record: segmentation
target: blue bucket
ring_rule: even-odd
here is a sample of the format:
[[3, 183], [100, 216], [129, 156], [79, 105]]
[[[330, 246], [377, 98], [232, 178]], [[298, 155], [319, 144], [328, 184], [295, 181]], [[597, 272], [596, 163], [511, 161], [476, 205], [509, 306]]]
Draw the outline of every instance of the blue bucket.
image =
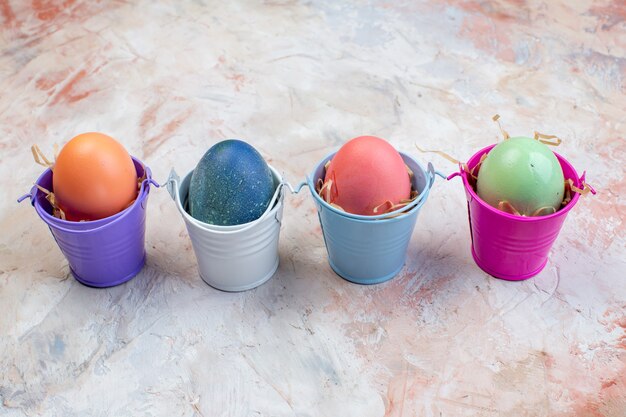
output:
[[360, 284], [375, 284], [387, 281], [399, 273], [405, 262], [407, 248], [420, 210], [426, 201], [435, 179], [435, 175], [444, 176], [435, 170], [429, 162], [427, 171], [414, 159], [408, 155], [400, 153], [405, 163], [413, 172], [412, 186], [420, 194], [410, 204], [396, 211], [375, 216], [367, 216], [351, 214], [331, 206], [320, 197], [315, 189], [317, 181], [324, 176], [326, 163], [335, 155], [334, 151], [322, 160], [307, 179], [309, 189], [315, 201], [331, 268], [340, 276], [348, 281]]

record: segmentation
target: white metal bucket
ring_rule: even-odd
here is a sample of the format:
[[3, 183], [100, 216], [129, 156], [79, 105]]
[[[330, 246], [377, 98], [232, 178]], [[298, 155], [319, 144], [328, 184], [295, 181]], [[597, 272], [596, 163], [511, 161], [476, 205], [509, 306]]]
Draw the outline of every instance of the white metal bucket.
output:
[[284, 186], [281, 175], [271, 166], [276, 191], [265, 213], [256, 221], [234, 226], [220, 226], [204, 223], [192, 217], [186, 210], [189, 186], [193, 171], [189, 172], [181, 181], [173, 169], [168, 179], [167, 188], [184, 220], [196, 255], [200, 277], [209, 285], [220, 290], [232, 292], [243, 291], [257, 287], [270, 279], [277, 269], [279, 264], [278, 247], [279, 235], [283, 212]]

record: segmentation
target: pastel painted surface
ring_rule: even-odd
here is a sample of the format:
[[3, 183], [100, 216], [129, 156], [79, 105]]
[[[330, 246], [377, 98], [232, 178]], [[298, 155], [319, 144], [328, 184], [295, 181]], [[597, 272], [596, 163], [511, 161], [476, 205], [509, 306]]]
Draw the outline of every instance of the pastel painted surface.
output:
[[[0, 415], [127, 416], [340, 416], [623, 417], [626, 406], [626, 255], [626, 203], [624, 101], [626, 90], [626, 12], [623, 1], [510, 0], [408, 1], [297, 1], [245, 2], [171, 1], [0, 0], [0, 183], [7, 198], [0, 199]], [[314, 204], [307, 192], [286, 196], [280, 244], [281, 267], [270, 281], [250, 293], [225, 294], [207, 287], [197, 275], [196, 261], [183, 221], [166, 190], [151, 190], [146, 229], [147, 265], [139, 276], [120, 287], [94, 291], [75, 282], [48, 229], [26, 202], [16, 206], [15, 198], [28, 191], [43, 168], [34, 165], [28, 148], [34, 141], [46, 152], [77, 132], [105, 131], [152, 168], [155, 180], [163, 182], [173, 166], [179, 173], [190, 172], [210, 145], [231, 137], [246, 138], [292, 185], [304, 179], [318, 161], [352, 137], [366, 133], [386, 138], [398, 148], [448, 174], [459, 168], [436, 155], [418, 153], [413, 146], [442, 150], [462, 160], [501, 138], [490, 118], [496, 111], [508, 132], [538, 131], [564, 138], [558, 151], [599, 190], [598, 196], [584, 198], [570, 211], [546, 267], [536, 278], [520, 283], [502, 282], [483, 274], [471, 258], [466, 198], [460, 181], [437, 180], [417, 220], [404, 271], [388, 284], [364, 287], [345, 282], [330, 270]]]

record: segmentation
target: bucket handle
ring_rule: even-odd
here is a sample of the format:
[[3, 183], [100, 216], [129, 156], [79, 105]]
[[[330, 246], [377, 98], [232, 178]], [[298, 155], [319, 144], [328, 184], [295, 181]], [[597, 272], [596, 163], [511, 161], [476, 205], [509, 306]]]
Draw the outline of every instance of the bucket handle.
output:
[[20, 203], [28, 198], [30, 198], [31, 205], [32, 204], [34, 204], [34, 201], [37, 190], [36, 186], [33, 186], [30, 191], [30, 192], [23, 195], [17, 199], [17, 203]]
[[[85, 230], [77, 230], [67, 229], [57, 224], [50, 226], [56, 229], [65, 233], [74, 234], [79, 234], [90, 233], [98, 231], [108, 226], [111, 223], [107, 223], [93, 229]], [[149, 177], [142, 181], [138, 194], [138, 199], [147, 187], [149, 189], [150, 184], [154, 185], [155, 187], [159, 188], [160, 186], [153, 178]], [[34, 201], [37, 189], [36, 187], [33, 187], [30, 194], [26, 194], [18, 199], [18, 203], [30, 197], [31, 199], [31, 204], [34, 204]], [[123, 218], [129, 214], [131, 210], [125, 210], [125, 212], [119, 217], [113, 221], [117, 221]], [[133, 203], [133, 205], [137, 203], [137, 199]]]
[[289, 188], [290, 192], [293, 194], [298, 194], [301, 190], [301, 189], [307, 185], [307, 181], [301, 181], [295, 188], [288, 182], [284, 182], [281, 184]]
[[429, 175], [429, 181], [428, 188], [431, 189], [437, 176], [442, 177], [440, 178], [445, 179], [447, 178], [444, 174], [439, 171], [436, 170], [431, 162], [429, 162], [427, 167], [427, 171]]
[[586, 171], [583, 171], [583, 175], [579, 178], [579, 182], [582, 186], [583, 187], [583, 191], [587, 189], [589, 190], [584, 192], [586, 195], [586, 192], [591, 192], [592, 196], [597, 194], [597, 192], [594, 187], [587, 183], [586, 182]]
[[[276, 202], [283, 199], [284, 195], [281, 191], [284, 186], [288, 186], [293, 193], [294, 189], [290, 184], [281, 181], [278, 185], [267, 209], [260, 217], [241, 228], [230, 231], [220, 231], [213, 229], [207, 229], [216, 234], [231, 235], [241, 233], [250, 229], [268, 217]], [[180, 178], [173, 167], [165, 184], [170, 195], [177, 205], [179, 209], [188, 219], [192, 220], [194, 224], [205, 229], [204, 223], [193, 218], [187, 213], [184, 210], [178, 194]], [[300, 190], [301, 185], [296, 192]], [[276, 220], [280, 223], [277, 217]]]
[[176, 202], [177, 200], [176, 196], [178, 191], [180, 181], [180, 177], [179, 176], [173, 168], [172, 168], [170, 172], [169, 176], [165, 184], [166, 188], [172, 199]]
[[458, 176], [462, 176], [464, 171], [464, 167], [462, 163], [459, 162], [459, 171], [456, 171], [445, 177], [447, 181], [449, 181], [454, 178]]

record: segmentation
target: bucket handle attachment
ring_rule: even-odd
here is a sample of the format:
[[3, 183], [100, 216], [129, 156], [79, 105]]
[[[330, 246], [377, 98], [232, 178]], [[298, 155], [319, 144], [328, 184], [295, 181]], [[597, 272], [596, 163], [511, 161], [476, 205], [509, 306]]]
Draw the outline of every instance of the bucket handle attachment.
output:
[[[85, 230], [77, 230], [67, 229], [57, 224], [50, 226], [65, 233], [73, 234], [77, 234], [92, 233], [100, 230], [108, 226], [111, 223], [107, 223], [93, 229]], [[151, 183], [153, 185], [157, 188], [161, 186], [153, 178], [149, 177], [142, 181], [140, 188], [138, 192], [138, 199], [147, 187], [148, 189]], [[18, 203], [30, 197], [31, 199], [31, 204], [34, 204], [34, 200], [37, 192], [37, 187], [33, 187], [30, 194], [26, 194], [22, 196], [18, 199]], [[117, 221], [123, 218], [129, 214], [131, 210], [126, 209], [124, 213], [113, 221]], [[133, 205], [137, 203], [137, 199], [133, 203]]]
[[582, 188], [574, 191], [581, 193], [579, 194], [584, 195], [590, 192], [592, 192], [590, 193], [596, 196], [597, 192], [594, 187], [587, 183], [586, 183], [585, 179], [586, 175], [586, 170], [585, 172], [584, 170], [582, 175], [579, 179], [579, 183], [581, 184]]
[[169, 176], [165, 184], [167, 190], [173, 200], [176, 201], [176, 195], [179, 187], [180, 179], [180, 178], [174, 169], [172, 168], [170, 172]]
[[282, 185], [288, 187], [291, 193], [294, 194], [298, 194], [301, 190], [303, 187], [307, 186], [307, 181], [301, 181], [295, 188], [288, 182], [283, 182]]
[[[209, 229], [204, 226], [204, 223], [192, 217], [184, 210], [178, 194], [180, 178], [173, 167], [165, 184], [170, 195], [177, 205], [182, 214], [189, 220], [198, 226], [217, 234], [230, 235], [241, 233], [250, 229], [268, 217], [277, 201], [282, 201], [284, 197], [282, 190], [283, 186], [288, 186], [293, 193], [294, 190], [290, 184], [284, 182], [279, 183], [272, 198], [271, 199], [267, 209], [260, 217], [241, 228], [230, 231], [220, 231], [213, 229]], [[299, 186], [296, 192], [300, 190], [301, 186]], [[281, 223], [277, 217], [276, 220]]]
[[446, 177], [446, 180], [449, 181], [454, 178], [458, 176], [462, 176], [464, 172], [466, 172], [465, 168], [463, 163], [459, 162], [458, 163], [459, 167], [459, 171], [456, 171], [452, 173]]
[[436, 170], [431, 162], [429, 162], [427, 167], [427, 171], [429, 175], [429, 181], [428, 188], [431, 189], [437, 176], [441, 177], [442, 179], [446, 179], [446, 176], [442, 173], [441, 172]]
[[37, 189], [36, 186], [33, 186], [30, 191], [30, 192], [23, 195], [17, 199], [17, 203], [20, 203], [28, 198], [30, 198], [31, 202], [31, 204], [34, 204], [34, 201]]

